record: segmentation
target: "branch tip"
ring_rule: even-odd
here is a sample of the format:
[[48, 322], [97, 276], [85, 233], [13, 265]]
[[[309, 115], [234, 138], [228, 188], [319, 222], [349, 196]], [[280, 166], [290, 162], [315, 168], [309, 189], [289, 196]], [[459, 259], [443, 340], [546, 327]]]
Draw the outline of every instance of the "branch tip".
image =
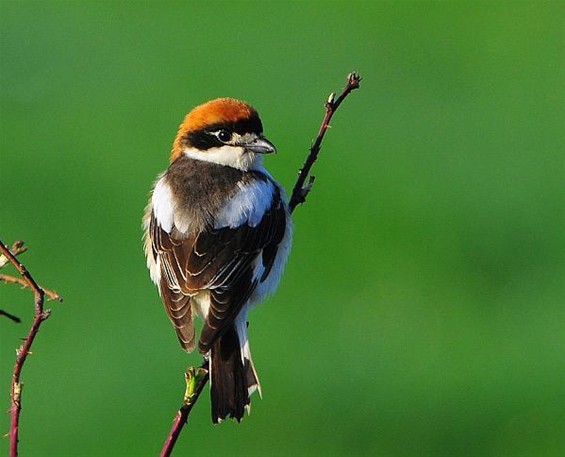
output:
[[170, 456], [182, 429], [188, 420], [189, 415], [199, 396], [209, 379], [208, 362], [205, 358], [199, 368], [189, 367], [185, 374], [186, 388], [182, 404], [175, 416], [172, 427], [161, 451], [160, 457], [168, 457]]
[[21, 323], [21, 319], [17, 316], [13, 314], [9, 313], [4, 310], [0, 309], [0, 315], [5, 317], [15, 323]]
[[324, 136], [329, 127], [332, 117], [346, 97], [355, 89], [359, 88], [361, 79], [360, 75], [355, 71], [348, 74], [347, 79], [347, 85], [336, 99], [336, 93], [332, 92], [327, 99], [325, 103], [325, 115], [323, 119], [316, 138], [311, 145], [309, 153], [303, 166], [300, 170], [289, 201], [289, 210], [291, 214], [298, 205], [304, 203], [313, 183], [313, 179], [311, 179], [305, 184], [311, 169], [319, 154]]
[[352, 86], [352, 88], [356, 89], [360, 87], [360, 83], [362, 79], [359, 74], [358, 72], [354, 71], [348, 75], [348, 85]]

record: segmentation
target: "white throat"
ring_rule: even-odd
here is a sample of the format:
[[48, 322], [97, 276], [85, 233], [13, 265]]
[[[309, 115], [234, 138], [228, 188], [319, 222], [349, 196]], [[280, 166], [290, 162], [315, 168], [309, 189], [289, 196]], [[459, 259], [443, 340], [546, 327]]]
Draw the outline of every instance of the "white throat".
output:
[[225, 145], [220, 147], [211, 148], [205, 151], [199, 150], [195, 148], [185, 148], [182, 153], [190, 158], [210, 162], [235, 168], [245, 171], [261, 169], [263, 164], [263, 159], [262, 155], [246, 150], [244, 147]]

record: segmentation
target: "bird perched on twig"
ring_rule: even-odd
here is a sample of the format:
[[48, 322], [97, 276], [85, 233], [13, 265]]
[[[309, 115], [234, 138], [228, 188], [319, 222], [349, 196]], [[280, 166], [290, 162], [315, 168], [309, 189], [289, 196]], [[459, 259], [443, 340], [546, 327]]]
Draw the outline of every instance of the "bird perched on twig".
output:
[[229, 98], [219, 98], [194, 108], [183, 121], [174, 142], [169, 167], [156, 181], [144, 218], [145, 251], [152, 281], [156, 284], [168, 315], [175, 328], [181, 346], [190, 353], [195, 347], [194, 315], [200, 316], [204, 322], [197, 348], [209, 361], [211, 388], [212, 419], [215, 424], [229, 416], [240, 421], [250, 404], [250, 395], [261, 388], [250, 353], [247, 330], [247, 317], [249, 309], [277, 287], [291, 246], [292, 225], [284, 191], [263, 166], [263, 155], [275, 152], [275, 146], [263, 136], [263, 126], [256, 110], [244, 102]]

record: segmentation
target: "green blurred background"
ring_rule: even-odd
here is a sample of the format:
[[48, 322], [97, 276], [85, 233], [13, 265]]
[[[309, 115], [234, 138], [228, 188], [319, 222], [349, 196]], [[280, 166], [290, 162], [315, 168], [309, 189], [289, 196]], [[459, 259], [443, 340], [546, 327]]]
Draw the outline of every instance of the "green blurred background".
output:
[[[266, 160], [272, 173], [290, 190], [318, 127], [328, 93], [342, 89], [347, 73], [357, 69], [364, 78], [361, 89], [351, 95], [336, 115], [315, 169], [316, 185], [306, 205], [295, 211], [295, 246], [279, 292], [251, 315], [251, 346], [264, 390], [264, 399], [254, 398], [252, 414], [241, 423], [210, 424], [208, 391], [203, 395], [178, 443], [175, 456], [565, 456], [565, 2], [454, 3], [442, 2], [36, 2], [1, 0], [0, 237], [8, 242], [23, 238], [31, 249], [21, 258], [40, 283], [61, 292], [66, 302], [54, 304], [25, 369], [21, 440], [21, 456], [152, 456], [159, 452], [184, 391], [183, 370], [201, 359], [182, 353], [146, 270], [141, 245], [140, 221], [153, 178], [167, 166], [170, 147], [178, 125], [189, 108], [219, 95], [246, 99], [260, 111], [267, 135], [280, 151]], [[0, 285], [0, 307], [23, 317], [21, 326], [0, 319], [1, 411], [7, 410], [14, 350], [28, 330], [32, 314], [31, 295], [12, 285]], [[8, 431], [8, 415], [1, 414], [0, 432]], [[8, 439], [0, 439], [0, 452], [7, 452]]]

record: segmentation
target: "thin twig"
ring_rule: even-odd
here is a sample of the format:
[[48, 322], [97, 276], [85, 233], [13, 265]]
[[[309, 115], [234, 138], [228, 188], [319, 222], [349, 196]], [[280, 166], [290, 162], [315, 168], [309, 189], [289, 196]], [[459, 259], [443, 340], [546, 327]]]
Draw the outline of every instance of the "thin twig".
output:
[[190, 412], [197, 401], [209, 378], [208, 361], [205, 359], [200, 368], [196, 370], [192, 367], [185, 373], [185, 377], [187, 384], [187, 391], [182, 405], [175, 416], [172, 427], [161, 451], [160, 457], [168, 457], [170, 456], [182, 429], [187, 422]]
[[[24, 278], [20, 278], [13, 276], [4, 274], [0, 274], [0, 282], [12, 283], [21, 285], [24, 288], [29, 288], [29, 284]], [[50, 300], [61, 302], [63, 301], [63, 298], [55, 291], [45, 288], [43, 288], [44, 293], [48, 298]]]
[[11, 320], [15, 323], [21, 323], [21, 319], [17, 316], [10, 313], [4, 310], [0, 309], [0, 315], [5, 317]]
[[[303, 166], [299, 172], [298, 178], [292, 192], [289, 203], [289, 207], [291, 214], [298, 205], [304, 203], [314, 183], [315, 177], [309, 175], [311, 169], [319, 154], [324, 136], [329, 126], [331, 119], [345, 98], [354, 90], [360, 87], [361, 76], [357, 73], [353, 72], [348, 75], [347, 84], [340, 95], [335, 99], [335, 93], [331, 93], [325, 105], [326, 112], [316, 138], [310, 149], [309, 154]], [[308, 184], [305, 183], [308, 177]]]
[[[335, 99], [335, 93], [331, 94], [325, 105], [326, 112], [315, 141], [311, 147], [309, 154], [303, 166], [300, 171], [289, 202], [289, 207], [291, 214], [296, 206], [304, 202], [311, 188], [314, 181], [314, 177], [308, 175], [311, 169], [318, 156], [325, 133], [329, 125], [331, 118], [345, 98], [355, 89], [359, 88], [361, 78], [357, 73], [353, 72], [348, 75], [348, 81], [346, 86], [340, 95]], [[200, 368], [202, 370], [200, 378], [197, 376], [193, 378], [192, 394], [185, 396], [185, 401], [178, 411], [170, 431], [160, 455], [160, 457], [169, 457], [171, 454], [180, 433], [187, 422], [190, 412], [197, 401], [200, 394], [209, 380], [209, 373], [206, 359]], [[195, 369], [192, 366], [185, 375], [187, 378], [187, 384]], [[310, 181], [305, 185], [307, 177]]]
[[34, 294], [35, 306], [35, 313], [31, 328], [23, 344], [16, 351], [16, 361], [13, 369], [11, 391], [11, 402], [10, 413], [11, 417], [9, 434], [10, 444], [10, 457], [17, 457], [18, 453], [19, 427], [19, 421], [21, 410], [21, 396], [22, 390], [21, 375], [25, 362], [43, 321], [44, 321], [50, 316], [50, 310], [44, 310], [43, 306], [45, 294], [43, 290], [35, 281], [24, 265], [20, 263], [0, 239], [0, 251], [18, 271]]

